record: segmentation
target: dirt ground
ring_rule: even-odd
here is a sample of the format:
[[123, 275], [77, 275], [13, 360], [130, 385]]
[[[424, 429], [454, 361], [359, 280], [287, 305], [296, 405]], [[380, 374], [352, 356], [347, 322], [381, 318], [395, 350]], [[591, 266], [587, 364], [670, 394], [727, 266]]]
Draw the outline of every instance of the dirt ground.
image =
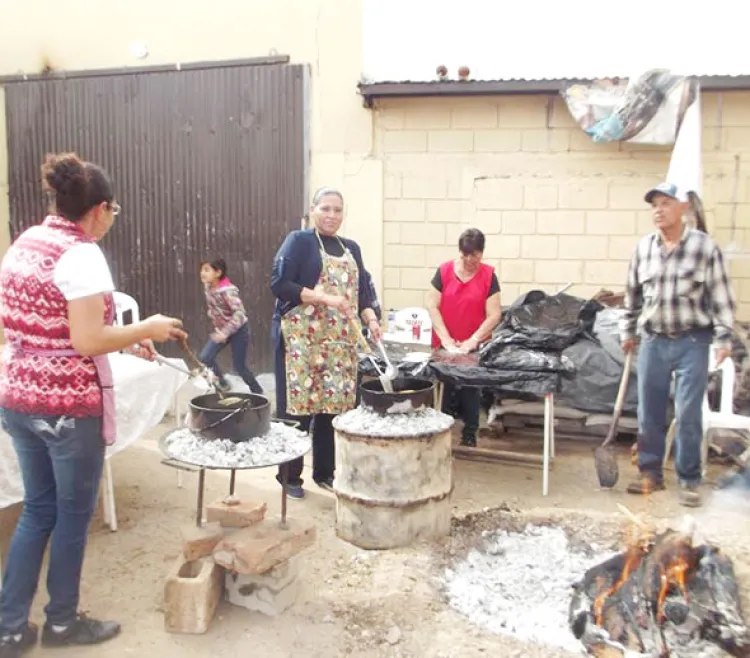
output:
[[[212, 655], [224, 657], [358, 657], [471, 658], [476, 656], [533, 657], [564, 656], [560, 650], [531, 646], [477, 629], [446, 604], [438, 581], [445, 563], [462, 553], [481, 529], [492, 526], [491, 515], [479, 523], [456, 521], [453, 535], [437, 543], [384, 552], [364, 552], [336, 538], [334, 497], [312, 485], [305, 500], [289, 502], [289, 516], [314, 519], [318, 529], [317, 545], [301, 555], [302, 594], [294, 607], [274, 620], [222, 602], [216, 621], [205, 636], [168, 635], [163, 628], [162, 602], [164, 575], [180, 549], [179, 526], [193, 521], [198, 475], [185, 473], [183, 488], [178, 488], [176, 471], [161, 465], [156, 439], [167, 428], [163, 425], [113, 460], [120, 530], [112, 534], [99, 516], [94, 521], [83, 580], [82, 607], [95, 616], [118, 619], [123, 625], [123, 634], [105, 647], [57, 651], [60, 658], [89, 656], [183, 658]], [[541, 470], [535, 467], [455, 461], [454, 517], [493, 508], [512, 509], [543, 517], [552, 514], [582, 528], [618, 527], [622, 517], [615, 506], [619, 501], [634, 511], [665, 519], [676, 519], [686, 511], [677, 505], [673, 472], [669, 474], [670, 488], [650, 501], [624, 494], [624, 481], [635, 472], [630, 464], [627, 445], [622, 447], [621, 482], [615, 491], [598, 490], [590, 445], [559, 440], [548, 498], [541, 496]], [[732, 553], [741, 582], [750, 583], [746, 512], [739, 516], [724, 503], [714, 505], [696, 513], [700, 526], [720, 535], [721, 544]], [[237, 486], [239, 495], [266, 501], [271, 515], [280, 511], [280, 492], [271, 469], [240, 473]], [[207, 477], [208, 500], [226, 492], [228, 478], [217, 472]], [[43, 590], [35, 607], [34, 619], [42, 621]], [[541, 440], [525, 439], [526, 445], [540, 452]], [[45, 655], [39, 648], [29, 656]]]

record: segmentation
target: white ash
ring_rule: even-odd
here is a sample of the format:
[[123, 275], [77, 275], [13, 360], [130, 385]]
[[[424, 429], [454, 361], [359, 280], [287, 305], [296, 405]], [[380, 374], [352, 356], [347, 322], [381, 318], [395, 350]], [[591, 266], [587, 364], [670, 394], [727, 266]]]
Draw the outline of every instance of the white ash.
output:
[[488, 534], [489, 543], [485, 553], [473, 549], [464, 561], [445, 571], [444, 582], [451, 607], [468, 617], [471, 622], [493, 633], [513, 636], [521, 640], [581, 653], [584, 647], [572, 634], [568, 621], [568, 611], [572, 593], [572, 585], [581, 579], [586, 570], [611, 556], [592, 547], [593, 556], [571, 547], [563, 529], [530, 525], [521, 533], [497, 532]]
[[358, 407], [334, 418], [333, 424], [335, 429], [354, 435], [385, 438], [417, 436], [431, 434], [438, 434], [449, 430], [455, 422], [452, 417], [429, 407], [424, 407], [408, 413], [382, 415], [365, 407]]
[[271, 423], [269, 433], [244, 442], [236, 443], [228, 439], [205, 439], [198, 433], [186, 428], [172, 433], [165, 443], [166, 450], [173, 459], [200, 466], [238, 468], [259, 467], [288, 461], [301, 456], [311, 449], [311, 441], [307, 434], [282, 423]]

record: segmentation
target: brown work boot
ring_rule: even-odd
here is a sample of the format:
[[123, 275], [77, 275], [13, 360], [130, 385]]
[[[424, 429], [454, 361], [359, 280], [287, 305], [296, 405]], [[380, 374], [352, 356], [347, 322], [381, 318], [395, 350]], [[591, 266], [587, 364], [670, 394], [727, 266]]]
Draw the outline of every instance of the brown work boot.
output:
[[638, 495], [647, 495], [656, 491], [660, 491], [665, 489], [663, 478], [660, 474], [641, 472], [636, 478], [629, 483], [626, 489], [628, 493]]
[[698, 484], [680, 483], [679, 502], [682, 506], [689, 507], [700, 507], [702, 503], [702, 498], [700, 493]]

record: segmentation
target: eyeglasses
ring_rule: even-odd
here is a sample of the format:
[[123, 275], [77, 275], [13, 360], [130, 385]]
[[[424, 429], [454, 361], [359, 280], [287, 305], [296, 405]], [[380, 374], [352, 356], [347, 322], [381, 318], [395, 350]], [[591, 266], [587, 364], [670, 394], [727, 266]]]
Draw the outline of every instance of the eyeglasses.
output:
[[109, 204], [109, 207], [113, 215], [114, 216], [118, 216], [121, 211], [121, 207], [118, 203], [114, 202]]

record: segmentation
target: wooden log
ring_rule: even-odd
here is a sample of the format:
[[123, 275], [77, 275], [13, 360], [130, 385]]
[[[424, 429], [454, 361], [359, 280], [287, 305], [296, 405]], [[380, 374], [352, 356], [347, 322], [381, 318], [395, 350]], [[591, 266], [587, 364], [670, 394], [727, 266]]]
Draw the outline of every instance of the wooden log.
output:
[[535, 455], [510, 451], [492, 450], [462, 446], [453, 446], [453, 454], [460, 458], [472, 459], [480, 457], [486, 459], [494, 461], [509, 461], [527, 464], [540, 465], [544, 464], [542, 455]]

